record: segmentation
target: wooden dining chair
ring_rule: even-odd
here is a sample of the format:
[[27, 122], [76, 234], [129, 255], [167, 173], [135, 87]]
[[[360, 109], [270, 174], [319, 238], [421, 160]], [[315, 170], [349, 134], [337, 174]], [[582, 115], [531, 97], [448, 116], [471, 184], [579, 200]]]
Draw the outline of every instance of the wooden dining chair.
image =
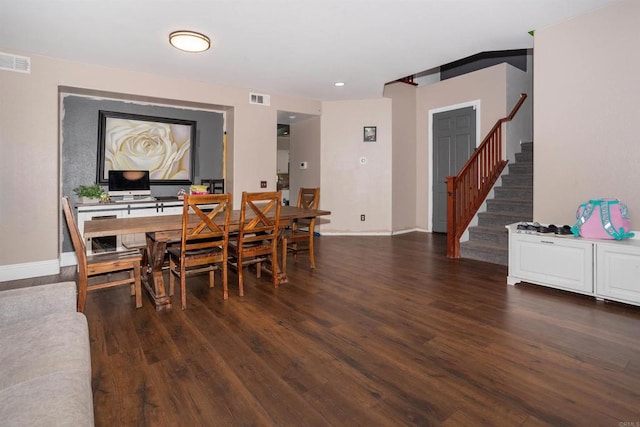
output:
[[[131, 295], [135, 297], [135, 304], [137, 308], [142, 307], [141, 280], [141, 264], [142, 256], [139, 250], [132, 250], [100, 253], [92, 255], [87, 255], [84, 240], [80, 233], [70, 205], [69, 199], [66, 195], [62, 200], [64, 214], [78, 262], [78, 289], [77, 310], [84, 313], [87, 292], [94, 290], [129, 284], [131, 288]], [[128, 271], [128, 277], [112, 280], [111, 273]], [[89, 284], [90, 277], [95, 283]], [[105, 281], [97, 281], [101, 279], [106, 279]]]
[[[173, 296], [175, 284], [175, 277], [179, 277], [181, 289], [181, 308], [186, 310], [186, 277], [193, 274], [207, 272], [209, 273], [209, 287], [214, 288], [215, 271], [220, 269], [223, 283], [223, 299], [228, 299], [227, 263], [228, 259], [229, 225], [232, 202], [231, 194], [217, 194], [213, 195], [184, 195], [182, 219], [182, 228], [180, 244], [168, 248], [170, 273], [169, 282], [170, 287], [169, 294]], [[194, 215], [198, 217], [198, 222], [189, 224], [189, 218]]]
[[201, 185], [207, 185], [208, 187], [208, 192], [211, 194], [224, 194], [224, 179], [201, 179]]
[[[294, 261], [297, 262], [297, 258], [298, 252], [305, 251], [309, 251], [310, 264], [311, 268], [315, 269], [314, 244], [314, 233], [316, 218], [305, 218], [294, 220], [291, 225], [290, 229], [286, 231], [283, 237], [286, 241], [286, 251], [293, 253]], [[319, 205], [320, 195], [320, 187], [316, 188], [300, 188], [297, 204], [297, 208], [312, 209], [317, 210]]]
[[253, 193], [243, 192], [240, 211], [240, 220], [237, 238], [229, 243], [230, 264], [237, 269], [239, 292], [240, 297], [244, 295], [243, 284], [243, 267], [252, 264], [256, 264], [257, 277], [260, 278], [262, 262], [270, 261], [273, 283], [277, 288], [278, 280], [278, 261], [277, 254], [279, 225], [281, 202], [281, 191], [275, 192], [261, 192]]

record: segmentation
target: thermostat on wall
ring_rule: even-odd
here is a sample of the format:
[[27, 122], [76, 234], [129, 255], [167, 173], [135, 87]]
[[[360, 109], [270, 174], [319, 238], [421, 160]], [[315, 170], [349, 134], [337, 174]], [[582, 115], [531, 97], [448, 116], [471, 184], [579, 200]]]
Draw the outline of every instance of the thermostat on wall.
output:
[[300, 169], [307, 169], [307, 162], [305, 161], [301, 162], [300, 163]]

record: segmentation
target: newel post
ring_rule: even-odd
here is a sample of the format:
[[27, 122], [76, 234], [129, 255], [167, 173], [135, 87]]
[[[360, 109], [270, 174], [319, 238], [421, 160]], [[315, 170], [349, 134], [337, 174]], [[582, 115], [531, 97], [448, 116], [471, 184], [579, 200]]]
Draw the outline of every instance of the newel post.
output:
[[458, 242], [456, 240], [456, 205], [455, 176], [449, 176], [446, 178], [447, 190], [447, 258], [459, 258]]

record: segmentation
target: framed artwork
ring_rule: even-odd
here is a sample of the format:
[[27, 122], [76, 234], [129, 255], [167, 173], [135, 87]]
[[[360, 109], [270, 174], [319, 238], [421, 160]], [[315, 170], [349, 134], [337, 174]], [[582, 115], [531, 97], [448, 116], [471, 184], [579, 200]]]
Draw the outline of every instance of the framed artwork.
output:
[[364, 133], [363, 140], [365, 142], [374, 142], [376, 141], [377, 133], [377, 128], [374, 126], [366, 126], [365, 125], [363, 135]]
[[194, 169], [194, 154], [196, 134], [196, 121], [165, 118], [140, 115], [100, 110], [98, 132], [97, 181], [100, 185], [108, 183], [108, 170], [150, 170], [150, 184], [192, 184]]

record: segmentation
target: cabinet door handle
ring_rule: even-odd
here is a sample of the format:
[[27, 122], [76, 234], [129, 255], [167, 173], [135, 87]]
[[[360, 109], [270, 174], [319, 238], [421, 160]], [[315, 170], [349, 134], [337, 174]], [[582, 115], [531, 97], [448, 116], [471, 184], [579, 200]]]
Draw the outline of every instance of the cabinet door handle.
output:
[[554, 244], [554, 242], [552, 241], [548, 241], [542, 240], [539, 242], [546, 244]]

